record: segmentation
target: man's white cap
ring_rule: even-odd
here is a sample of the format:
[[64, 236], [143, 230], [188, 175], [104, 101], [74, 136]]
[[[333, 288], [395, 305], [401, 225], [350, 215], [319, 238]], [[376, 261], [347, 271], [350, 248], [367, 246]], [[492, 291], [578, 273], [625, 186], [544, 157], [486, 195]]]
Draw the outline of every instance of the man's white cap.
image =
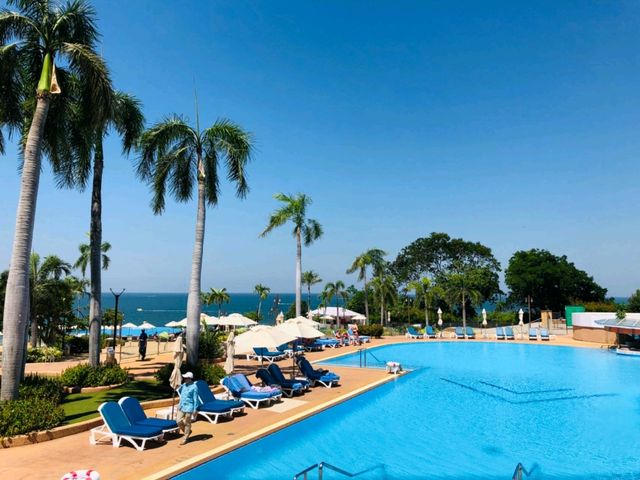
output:
[[187, 372], [182, 375], [183, 378], [188, 378], [193, 379], [194, 377], [193, 373], [191, 372]]

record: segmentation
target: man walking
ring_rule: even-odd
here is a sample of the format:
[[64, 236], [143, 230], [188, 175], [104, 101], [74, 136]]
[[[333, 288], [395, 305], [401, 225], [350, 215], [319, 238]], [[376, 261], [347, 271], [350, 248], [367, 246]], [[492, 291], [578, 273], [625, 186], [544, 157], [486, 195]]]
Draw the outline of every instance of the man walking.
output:
[[148, 336], [144, 329], [142, 329], [139, 338], [139, 352], [140, 358], [141, 360], [145, 360], [146, 355], [147, 343]]
[[193, 414], [202, 403], [199, 398], [196, 385], [193, 380], [193, 372], [187, 372], [181, 376], [184, 383], [179, 387], [180, 399], [176, 420], [179, 426], [184, 432], [184, 438], [180, 445], [185, 445], [188, 441], [191, 434], [191, 424]]

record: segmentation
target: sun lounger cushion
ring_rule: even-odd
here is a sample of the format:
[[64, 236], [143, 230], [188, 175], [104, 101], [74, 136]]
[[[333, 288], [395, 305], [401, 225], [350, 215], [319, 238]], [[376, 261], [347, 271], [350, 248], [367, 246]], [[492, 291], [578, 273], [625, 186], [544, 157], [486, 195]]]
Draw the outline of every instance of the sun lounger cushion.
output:
[[132, 397], [123, 397], [118, 402], [125, 414], [132, 424], [139, 425], [145, 425], [150, 427], [159, 428], [163, 430], [170, 430], [177, 429], [178, 425], [175, 421], [156, 418], [147, 417], [138, 400]]

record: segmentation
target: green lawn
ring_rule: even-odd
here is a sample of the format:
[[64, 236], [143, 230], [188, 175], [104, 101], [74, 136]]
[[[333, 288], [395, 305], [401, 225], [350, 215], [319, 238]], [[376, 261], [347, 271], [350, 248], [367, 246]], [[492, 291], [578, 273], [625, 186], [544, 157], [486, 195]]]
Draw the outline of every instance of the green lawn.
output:
[[148, 381], [132, 381], [118, 388], [91, 393], [84, 393], [70, 394], [66, 396], [61, 405], [65, 413], [65, 424], [70, 424], [79, 422], [99, 416], [97, 409], [102, 402], [109, 401], [117, 401], [124, 396], [131, 396], [136, 398], [140, 401], [146, 401], [167, 398], [171, 398], [171, 389], [167, 386], [163, 386], [154, 380]]

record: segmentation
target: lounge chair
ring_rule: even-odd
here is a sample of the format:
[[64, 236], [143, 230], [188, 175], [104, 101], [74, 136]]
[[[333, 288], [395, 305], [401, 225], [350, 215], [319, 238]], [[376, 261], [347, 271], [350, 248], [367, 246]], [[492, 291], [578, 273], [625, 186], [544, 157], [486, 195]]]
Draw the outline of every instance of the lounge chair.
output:
[[316, 347], [320, 347], [321, 349], [328, 348], [336, 348], [340, 346], [341, 342], [334, 338], [318, 338], [307, 347], [307, 349], [312, 349]]
[[411, 326], [409, 326], [408, 328], [407, 326], [407, 331], [406, 335], [408, 338], [417, 339], [422, 339], [424, 335], [415, 330], [415, 328]]
[[348, 334], [350, 339], [353, 338], [353, 339], [361, 344], [364, 343], [370, 343], [371, 339], [371, 337], [366, 335], [360, 335], [360, 334], [353, 331], [350, 327], [347, 331]]
[[285, 353], [278, 351], [277, 352], [269, 351], [268, 348], [260, 347], [253, 347], [254, 355], [249, 355], [248, 357], [254, 358], [262, 363], [265, 359], [270, 363], [286, 358], [287, 356]]
[[431, 325], [427, 325], [425, 330], [425, 334], [427, 337], [428, 338], [436, 338], [436, 333]]
[[529, 340], [532, 341], [537, 341], [538, 339], [538, 329], [536, 328], [530, 328], [529, 331]]
[[548, 329], [544, 328], [541, 328], [540, 331], [540, 339], [543, 341], [549, 341], [549, 333]]
[[157, 418], [153, 418], [147, 417], [141, 405], [138, 400], [132, 397], [123, 397], [118, 402], [123, 411], [131, 423], [135, 425], [143, 425], [162, 429], [163, 433], [174, 433], [178, 432], [179, 428], [177, 424], [174, 420], [168, 420]]
[[311, 385], [314, 386], [319, 383], [327, 388], [330, 388], [339, 383], [340, 377], [334, 373], [323, 369], [314, 369], [309, 362], [304, 356], [299, 356], [297, 359], [298, 366], [303, 375], [309, 380]]
[[279, 394], [275, 394], [275, 389], [256, 390], [248, 381], [244, 375], [242, 375], [249, 386], [239, 381], [239, 375], [235, 375], [230, 377], [226, 377], [222, 379], [221, 383], [233, 397], [240, 400], [253, 409], [257, 409], [262, 405], [268, 405], [280, 399], [282, 394], [278, 389]]
[[497, 327], [496, 330], [496, 339], [499, 340], [505, 340], [505, 335], [504, 328], [502, 327]]
[[455, 334], [457, 339], [466, 339], [464, 329], [461, 327], [456, 327], [455, 330]]
[[242, 401], [236, 400], [224, 400], [216, 398], [210, 389], [208, 384], [203, 380], [196, 380], [196, 384], [198, 391], [198, 395], [203, 404], [198, 408], [197, 413], [211, 423], [217, 423], [218, 417], [231, 417], [235, 414], [240, 414], [244, 413], [245, 405]]
[[474, 339], [476, 338], [475, 333], [472, 327], [468, 326], [466, 328], [466, 337], [469, 339]]
[[303, 390], [308, 390], [310, 386], [310, 381], [298, 378], [294, 380], [290, 380], [286, 379], [280, 367], [276, 364], [270, 364], [267, 369], [268, 371], [275, 380], [281, 384], [288, 382], [292, 382], [301, 383], [303, 386]]
[[288, 344], [284, 344], [277, 347], [278, 351], [284, 354], [289, 358], [293, 356], [294, 352], [297, 353], [304, 352], [305, 350], [304, 346], [301, 345], [296, 343], [294, 348], [291, 348]]
[[515, 340], [513, 329], [511, 326], [509, 326], [504, 328], [506, 340]]
[[162, 429], [163, 428], [132, 424], [124, 412], [119, 404], [113, 401], [101, 403], [98, 410], [104, 422], [102, 426], [91, 429], [90, 434], [90, 443], [94, 445], [106, 439], [110, 440], [115, 448], [119, 447], [123, 440], [127, 441], [139, 451], [144, 450], [147, 441], [162, 441], [164, 437]]
[[290, 398], [297, 393], [303, 393], [304, 388], [302, 383], [285, 379], [283, 382], [277, 381], [267, 369], [262, 368], [257, 370], [256, 377], [262, 381], [264, 386], [271, 386], [278, 387], [282, 392], [286, 396]]

